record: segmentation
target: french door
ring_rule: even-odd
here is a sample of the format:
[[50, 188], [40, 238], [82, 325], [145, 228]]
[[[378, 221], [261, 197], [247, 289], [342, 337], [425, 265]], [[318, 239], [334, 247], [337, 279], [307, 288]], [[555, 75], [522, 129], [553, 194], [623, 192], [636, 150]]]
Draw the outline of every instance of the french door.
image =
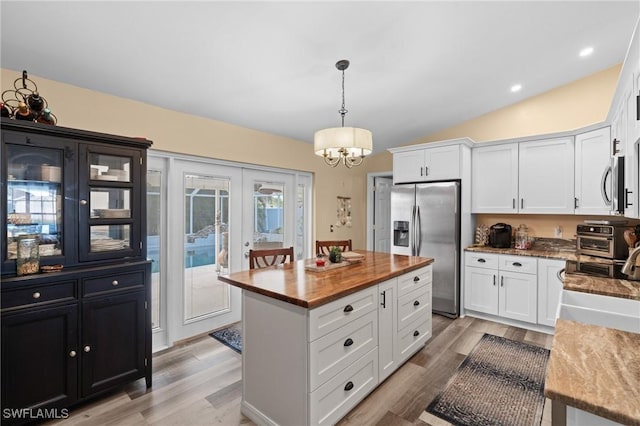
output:
[[290, 174], [258, 170], [244, 169], [243, 174], [243, 192], [242, 261], [242, 269], [249, 269], [249, 249], [268, 249], [295, 246], [296, 225], [296, 193], [294, 185], [294, 175]]
[[246, 256], [251, 248], [285, 247], [294, 246], [296, 259], [307, 257], [311, 252], [312, 225], [311, 220], [312, 179], [310, 174], [287, 171], [252, 169], [230, 163], [220, 163], [210, 160], [160, 153], [149, 153], [147, 171], [147, 253], [152, 262], [152, 298], [151, 302], [154, 350], [170, 347], [174, 342], [237, 322], [241, 317], [241, 291], [217, 279], [219, 275], [249, 268]]

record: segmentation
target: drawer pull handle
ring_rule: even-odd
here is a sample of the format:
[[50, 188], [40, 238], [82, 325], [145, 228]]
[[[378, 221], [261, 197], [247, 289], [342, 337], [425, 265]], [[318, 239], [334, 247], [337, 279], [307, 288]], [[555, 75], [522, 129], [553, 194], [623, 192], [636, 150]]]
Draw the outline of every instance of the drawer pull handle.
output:
[[33, 298], [35, 299], [39, 299], [41, 297], [41, 293], [40, 292], [37, 292], [33, 293]]
[[88, 204], [87, 200], [83, 199], [81, 201], [80, 199], [80, 204], [82, 205], [86, 205]]
[[120, 285], [119, 284], [118, 280], [113, 280], [112, 283], [113, 287], [114, 286]]
[[350, 338], [349, 338], [345, 340], [344, 345], [346, 347], [352, 346], [351, 345], [355, 342]]
[[493, 278], [493, 284], [495, 287], [496, 283], [496, 276], [494, 273]]
[[353, 309], [352, 305], [349, 305], [345, 306], [345, 307], [343, 311], [346, 312], [344, 313], [351, 312], [353, 311]]
[[484, 258], [480, 258], [476, 260], [478, 261], [476, 262], [482, 263], [486, 263], [486, 260]]
[[504, 276], [501, 276], [501, 287], [504, 287]]
[[73, 358], [74, 356], [75, 358], [77, 354], [76, 351], [73, 350], [69, 352], [69, 356]]
[[345, 391], [349, 391], [353, 389], [354, 385], [353, 382], [349, 381], [345, 386], [344, 389]]
[[83, 348], [84, 352], [88, 353], [89, 351], [90, 353], [91, 349], [89, 345], [88, 345]]
[[519, 262], [513, 262], [512, 265], [516, 267], [520, 267], [523, 265]]
[[416, 331], [414, 331], [413, 335], [414, 337], [418, 337], [420, 333], [417, 329]]
[[415, 306], [419, 306], [420, 304], [421, 303], [417, 300], [415, 300], [413, 304]]
[[421, 279], [417, 276], [414, 276], [413, 281], [415, 282], [417, 282]]

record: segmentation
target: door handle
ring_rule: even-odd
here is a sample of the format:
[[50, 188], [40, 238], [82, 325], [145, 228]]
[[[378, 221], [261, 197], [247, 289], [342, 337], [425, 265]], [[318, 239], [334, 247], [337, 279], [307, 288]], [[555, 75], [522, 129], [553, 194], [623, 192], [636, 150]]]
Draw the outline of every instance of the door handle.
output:
[[386, 290], [379, 294], [381, 294], [382, 298], [381, 306], [384, 308], [386, 308]]
[[504, 287], [504, 276], [501, 276], [501, 282], [500, 286], [503, 287]]
[[625, 208], [631, 207], [634, 204], [631, 202], [629, 202], [629, 195], [634, 193], [626, 188], [625, 189]]
[[496, 276], [494, 273], [493, 278], [493, 286], [496, 286]]
[[525, 199], [521, 198], [520, 208], [523, 209], [524, 207], [524, 200]]
[[516, 207], [516, 199], [514, 198], [512, 198], [512, 207], [515, 211]]
[[607, 194], [607, 178], [611, 175], [612, 171], [612, 167], [608, 166], [604, 171], [601, 180], [601, 184], [600, 186], [602, 198], [607, 206], [611, 206], [611, 199]]
[[421, 227], [420, 210], [418, 205], [417, 210], [416, 216], [417, 228], [416, 226], [417, 232], [417, 239], [416, 254], [414, 255], [418, 256], [420, 255], [421, 247]]
[[614, 138], [612, 142], [612, 156], [616, 156], [615, 155], [620, 152], [619, 151], [617, 148], [617, 146], [620, 142], [621, 141], [616, 138]]
[[575, 209], [579, 208], [579, 199], [576, 197], [574, 197], [574, 207]]

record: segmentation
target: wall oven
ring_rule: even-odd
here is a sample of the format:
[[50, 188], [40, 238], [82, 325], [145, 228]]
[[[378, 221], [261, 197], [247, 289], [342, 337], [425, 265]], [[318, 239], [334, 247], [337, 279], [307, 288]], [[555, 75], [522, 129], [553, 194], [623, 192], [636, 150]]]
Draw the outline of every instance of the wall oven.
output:
[[628, 258], [629, 253], [627, 244], [624, 238], [625, 225], [619, 224], [613, 224], [599, 225], [587, 224], [577, 226], [577, 254], [593, 256], [610, 259], [624, 260]]

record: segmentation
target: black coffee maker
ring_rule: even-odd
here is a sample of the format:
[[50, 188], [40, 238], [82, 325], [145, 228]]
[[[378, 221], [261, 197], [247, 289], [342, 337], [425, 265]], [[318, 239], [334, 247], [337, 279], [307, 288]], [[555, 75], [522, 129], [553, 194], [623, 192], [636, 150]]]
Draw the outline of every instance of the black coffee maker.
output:
[[508, 224], [502, 223], [497, 223], [490, 227], [489, 239], [489, 243], [491, 247], [496, 248], [510, 248], [511, 246], [512, 227]]

